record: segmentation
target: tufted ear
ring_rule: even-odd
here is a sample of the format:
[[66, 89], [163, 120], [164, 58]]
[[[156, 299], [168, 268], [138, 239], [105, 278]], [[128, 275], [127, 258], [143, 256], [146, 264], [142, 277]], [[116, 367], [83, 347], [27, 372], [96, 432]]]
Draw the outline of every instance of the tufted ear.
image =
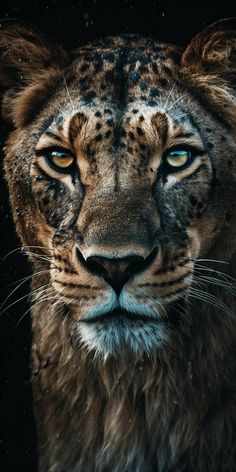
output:
[[185, 51], [182, 57], [182, 65], [187, 68], [189, 67], [197, 71], [204, 70], [205, 72], [216, 73], [233, 79], [233, 74], [236, 70], [236, 17], [222, 20], [216, 22], [207, 27], [193, 39]]
[[233, 121], [235, 126], [236, 122], [235, 117], [235, 103], [234, 98], [236, 86], [236, 18], [228, 18], [214, 23], [207, 27], [193, 39], [183, 54], [181, 62], [181, 71], [187, 83], [190, 83], [192, 88], [196, 88], [196, 92], [202, 94], [203, 99], [207, 99], [219, 114], [221, 105], [225, 104], [226, 108], [234, 106], [234, 117]]
[[[35, 95], [33, 101], [36, 101], [37, 89], [41, 88], [41, 93], [38, 94], [39, 102], [42, 95], [42, 84], [54, 77], [54, 79], [69, 62], [69, 54], [53, 41], [34, 28], [27, 26], [22, 22], [12, 20], [0, 22], [0, 87], [4, 90], [3, 113], [5, 118], [15, 119], [13, 109], [17, 107], [15, 101], [24, 94], [27, 88], [27, 96], [29, 104], [29, 96]], [[29, 92], [29, 87], [31, 90], [31, 94]], [[23, 114], [26, 114], [24, 109]]]

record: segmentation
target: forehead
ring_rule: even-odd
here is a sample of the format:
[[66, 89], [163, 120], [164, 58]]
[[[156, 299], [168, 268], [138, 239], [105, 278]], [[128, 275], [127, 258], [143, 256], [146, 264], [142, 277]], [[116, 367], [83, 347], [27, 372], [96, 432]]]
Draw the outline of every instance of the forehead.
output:
[[123, 138], [127, 135], [130, 141], [141, 140], [143, 145], [156, 141], [156, 134], [157, 130], [162, 144], [170, 134], [178, 127], [180, 132], [187, 128], [189, 132], [197, 132], [189, 112], [189, 106], [185, 112], [183, 98], [186, 94], [179, 84], [177, 76], [178, 67], [181, 51], [174, 46], [144, 39], [122, 38], [118, 37], [107, 42], [93, 44], [79, 49], [74, 54], [74, 62], [64, 74], [62, 82], [58, 84], [58, 96], [63, 97], [62, 114], [56, 113], [48, 127], [43, 127], [43, 133], [47, 129], [49, 137], [51, 128], [64, 133], [71, 137], [76, 136], [86, 121], [86, 136], [84, 130], [80, 138], [86, 137], [86, 141], [91, 137], [95, 142], [110, 145], [111, 135], [113, 144], [122, 144]]
[[145, 40], [134, 40], [118, 38], [114, 38], [109, 45], [99, 43], [79, 49], [75, 54], [75, 59], [73, 64], [64, 79], [65, 84], [70, 90], [73, 100], [79, 94], [84, 105], [89, 105], [95, 102], [98, 97], [100, 102], [105, 103], [112, 101], [114, 106], [123, 108], [133, 103], [138, 101], [148, 107], [154, 107], [158, 105], [168, 89], [171, 83], [175, 82], [175, 70], [178, 65], [180, 58], [180, 51], [173, 46], [168, 45]]

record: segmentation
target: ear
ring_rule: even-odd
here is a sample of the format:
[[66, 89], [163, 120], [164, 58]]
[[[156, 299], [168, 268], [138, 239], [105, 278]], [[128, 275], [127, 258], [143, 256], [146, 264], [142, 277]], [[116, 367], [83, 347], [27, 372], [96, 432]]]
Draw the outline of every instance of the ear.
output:
[[[41, 88], [41, 94], [39, 93], [39, 101], [42, 94], [42, 84], [52, 79], [61, 74], [62, 69], [65, 68], [69, 61], [69, 54], [53, 41], [45, 36], [39, 31], [21, 22], [11, 20], [0, 23], [0, 86], [3, 90], [4, 94], [3, 105], [3, 113], [5, 118], [12, 119], [19, 122], [14, 115], [14, 110], [20, 104], [15, 102], [24, 95], [27, 96], [29, 103], [31, 97], [35, 101], [37, 93]], [[44, 96], [47, 87], [44, 87]]]
[[[224, 103], [226, 108], [234, 105], [234, 114], [235, 116], [235, 103], [234, 98], [236, 86], [236, 18], [230, 18], [215, 22], [206, 28], [194, 38], [184, 52], [181, 61], [181, 71], [187, 82], [191, 84], [192, 89], [196, 88], [196, 93], [202, 93], [203, 98], [207, 98], [211, 105], [215, 105], [219, 114], [219, 108]], [[236, 121], [234, 116], [234, 124]]]
[[185, 51], [182, 57], [182, 65], [185, 67], [190, 67], [200, 71], [202, 69], [206, 72], [225, 74], [230, 77], [232, 74], [232, 68], [235, 72], [236, 66], [236, 17], [222, 20], [216, 22], [207, 27], [193, 39]]

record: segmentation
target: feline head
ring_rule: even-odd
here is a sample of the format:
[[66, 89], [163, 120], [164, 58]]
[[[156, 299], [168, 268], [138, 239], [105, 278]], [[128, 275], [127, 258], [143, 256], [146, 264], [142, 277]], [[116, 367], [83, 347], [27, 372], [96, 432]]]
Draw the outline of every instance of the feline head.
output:
[[6, 147], [5, 167], [14, 217], [24, 245], [37, 246], [40, 258], [32, 256], [32, 262], [36, 267], [43, 264], [50, 266], [49, 284], [73, 321], [74, 333], [88, 348], [103, 354], [120, 354], [124, 349], [148, 353], [163, 345], [181, 320], [177, 306], [192, 293], [194, 264], [197, 259], [216, 252], [226, 259], [234, 252], [235, 150], [235, 112], [233, 85], [235, 33], [233, 21], [225, 20], [210, 27], [195, 38], [185, 51], [171, 45], [129, 36], [109, 39], [82, 47], [70, 55], [37, 32], [20, 25], [7, 25], [1, 29], [0, 44], [2, 54], [0, 80], [4, 89], [3, 114], [14, 125]]

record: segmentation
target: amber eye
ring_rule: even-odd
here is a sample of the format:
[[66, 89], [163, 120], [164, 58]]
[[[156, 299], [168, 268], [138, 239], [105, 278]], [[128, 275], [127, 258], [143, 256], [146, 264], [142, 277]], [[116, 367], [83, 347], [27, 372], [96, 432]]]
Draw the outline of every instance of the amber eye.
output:
[[169, 166], [176, 168], [182, 167], [183, 166], [191, 159], [192, 155], [191, 151], [186, 150], [182, 149], [184, 150], [175, 150], [167, 152], [165, 156], [166, 162], [167, 162]]
[[69, 153], [65, 151], [61, 151], [55, 150], [56, 151], [51, 151], [47, 153], [47, 159], [49, 163], [50, 164], [59, 169], [62, 170], [70, 168], [73, 165], [74, 161], [74, 157]]

